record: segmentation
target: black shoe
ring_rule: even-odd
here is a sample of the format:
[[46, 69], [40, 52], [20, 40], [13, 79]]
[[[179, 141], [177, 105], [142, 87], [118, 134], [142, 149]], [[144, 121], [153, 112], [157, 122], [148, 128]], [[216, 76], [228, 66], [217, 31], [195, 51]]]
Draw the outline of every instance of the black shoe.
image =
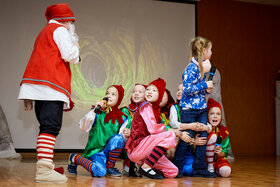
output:
[[[165, 178], [161, 175], [156, 173], [152, 168], [147, 171], [143, 170], [142, 167], [140, 167], [139, 172], [143, 175], [149, 178], [154, 179], [163, 179]], [[150, 174], [150, 173], [152, 171], [156, 174]]]
[[174, 178], [182, 178], [183, 177], [183, 173], [180, 169], [178, 173], [178, 175]]
[[131, 177], [141, 177], [142, 176], [139, 172], [134, 162], [130, 161], [129, 169], [128, 176]]
[[193, 173], [193, 177], [201, 177], [212, 178], [216, 178], [216, 174], [208, 171], [209, 170], [206, 169], [202, 170], [194, 170]]

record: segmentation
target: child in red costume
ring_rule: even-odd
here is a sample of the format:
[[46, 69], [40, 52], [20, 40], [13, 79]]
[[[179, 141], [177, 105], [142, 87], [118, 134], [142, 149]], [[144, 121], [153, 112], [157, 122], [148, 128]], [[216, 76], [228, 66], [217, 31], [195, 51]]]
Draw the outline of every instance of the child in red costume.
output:
[[[218, 102], [211, 98], [209, 98], [207, 105], [208, 121], [212, 126], [212, 131], [208, 136], [208, 140], [206, 148], [206, 156], [208, 167], [208, 171], [211, 172], [217, 171], [215, 172], [222, 177], [226, 177], [230, 176], [232, 169], [229, 163], [226, 159], [225, 157], [226, 157], [230, 148], [229, 139], [229, 130], [227, 127], [223, 126], [220, 124], [222, 119], [222, 108], [220, 104]], [[215, 144], [217, 137], [221, 137], [222, 141], [220, 145]], [[218, 154], [217, 155], [217, 159], [218, 160], [214, 161], [214, 153]]]
[[160, 174], [156, 172], [156, 170], [160, 171], [166, 177], [174, 177], [178, 175], [178, 170], [176, 166], [164, 156], [167, 150], [176, 146], [176, 136], [172, 130], [165, 131], [165, 125], [161, 123], [162, 121], [160, 117], [160, 110], [159, 105], [161, 101], [164, 94], [166, 84], [164, 80], [159, 78], [149, 84], [146, 90], [145, 95], [145, 99], [149, 102], [142, 102], [135, 112], [131, 127], [131, 132], [125, 147], [128, 156], [130, 160], [140, 165], [141, 165], [139, 171], [141, 174], [153, 179], [163, 179], [164, 177]]
[[36, 182], [67, 182], [67, 177], [59, 173], [54, 170], [53, 155], [54, 157], [53, 151], [57, 135], [59, 134], [62, 124], [63, 109], [71, 109], [73, 105], [71, 101], [71, 71], [69, 63], [76, 64], [80, 61], [79, 56], [79, 51], [78, 38], [75, 32], [75, 28], [73, 23], [75, 19], [74, 15], [68, 4], [57, 4], [47, 7], [45, 15], [48, 23], [36, 38], [33, 51], [28, 63], [22, 80], [18, 99], [24, 100], [24, 109], [27, 111], [33, 109], [33, 101], [35, 101], [35, 111], [37, 119], [40, 124], [40, 130], [37, 141], [37, 169], [35, 178]]
[[[137, 83], [137, 84], [134, 85], [131, 96], [131, 103], [127, 106], [123, 108], [123, 112], [128, 116], [130, 116], [128, 123], [124, 129], [123, 128], [123, 133], [125, 137], [124, 141], [126, 142], [130, 135], [131, 124], [133, 117], [134, 113], [142, 102], [145, 101], [145, 90], [147, 86], [146, 85]], [[127, 155], [123, 149], [123, 151], [120, 157], [124, 158], [123, 165], [123, 174], [127, 176], [135, 177], [140, 176], [139, 172], [137, 171], [137, 167], [134, 162], [130, 161], [127, 156]]]

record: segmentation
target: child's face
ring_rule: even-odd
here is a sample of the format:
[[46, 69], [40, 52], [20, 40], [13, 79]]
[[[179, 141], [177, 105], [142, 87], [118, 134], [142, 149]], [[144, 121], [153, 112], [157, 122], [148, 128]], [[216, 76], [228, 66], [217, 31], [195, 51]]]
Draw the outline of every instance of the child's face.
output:
[[208, 115], [208, 119], [210, 124], [215, 127], [220, 124], [222, 116], [220, 108], [216, 107], [212, 107], [209, 112]]
[[166, 105], [168, 101], [168, 95], [166, 91], [165, 91], [162, 99], [159, 105], [160, 109], [161, 108], [165, 106], [166, 106]]
[[203, 48], [203, 60], [207, 60], [206, 59], [210, 60], [212, 53], [212, 46], [208, 47], [210, 48]]
[[157, 101], [159, 96], [159, 93], [156, 86], [152, 85], [149, 85], [146, 89], [145, 95], [145, 99], [149, 102], [152, 103]]
[[118, 100], [118, 92], [116, 88], [114, 87], [109, 87], [106, 92], [105, 97], [109, 98], [108, 99], [107, 105], [109, 106], [113, 106], [116, 105], [116, 104]]
[[176, 96], [177, 100], [181, 100], [183, 91], [183, 84], [180, 84], [178, 88], [178, 90], [176, 94]]
[[142, 102], [143, 100], [144, 102], [145, 96], [145, 87], [141, 85], [136, 85], [133, 90], [132, 92], [132, 96], [131, 97], [133, 102], [138, 103]]

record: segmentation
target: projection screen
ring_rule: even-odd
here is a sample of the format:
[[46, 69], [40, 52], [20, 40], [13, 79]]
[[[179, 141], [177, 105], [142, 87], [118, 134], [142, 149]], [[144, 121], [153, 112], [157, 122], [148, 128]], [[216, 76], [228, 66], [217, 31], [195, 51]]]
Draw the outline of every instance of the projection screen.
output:
[[[99, 99], [103, 98], [107, 87], [113, 84], [122, 84], [125, 90], [125, 96], [121, 106], [129, 105], [132, 88], [136, 82], [146, 84], [159, 77], [166, 80], [167, 86], [175, 99], [178, 86], [181, 82], [181, 76], [189, 57], [189, 50], [188, 43], [195, 35], [195, 4], [148, 0], [69, 0], [68, 2], [76, 17], [75, 27], [78, 34], [82, 60], [80, 64], [71, 66], [72, 74], [72, 98], [75, 103], [75, 108], [70, 112], [64, 112], [62, 129], [57, 139], [56, 149], [83, 149], [87, 142], [88, 134], [81, 131], [78, 125], [79, 121]], [[1, 32], [1, 77], [0, 82], [1, 94], [0, 101], [7, 119], [14, 143], [15, 149], [35, 149], [37, 135], [39, 130], [34, 111], [24, 112], [22, 101], [17, 100], [21, 79], [33, 48], [34, 42], [38, 34], [47, 23], [44, 15], [47, 6], [57, 3], [65, 3], [65, 1], [25, 0], [7, 0], [1, 2], [0, 10], [2, 27]]]

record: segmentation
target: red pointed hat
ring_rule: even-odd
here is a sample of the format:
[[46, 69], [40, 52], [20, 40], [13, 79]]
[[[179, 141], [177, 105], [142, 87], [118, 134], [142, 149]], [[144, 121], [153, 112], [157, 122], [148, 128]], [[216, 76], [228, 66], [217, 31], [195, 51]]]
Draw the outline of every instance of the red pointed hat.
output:
[[[228, 128], [220, 124], [219, 125], [213, 128], [212, 132], [218, 133], [217, 134], [218, 136], [222, 136], [223, 141], [229, 134], [229, 130]], [[222, 115], [222, 106], [218, 102], [211, 98], [208, 99], [207, 108], [207, 114], [208, 114], [211, 108], [216, 107], [220, 108], [221, 113]], [[221, 119], [222, 121], [222, 118]]]
[[55, 5], [48, 6], [45, 13], [45, 16], [47, 20], [48, 21], [52, 19], [58, 21], [58, 22], [75, 21], [75, 19], [73, 11], [71, 9], [68, 4], [53, 4]]
[[144, 87], [146, 90], [147, 86], [148, 85], [137, 83], [136, 83], [135, 86], [140, 85]]
[[222, 114], [222, 106], [219, 104], [221, 103], [219, 103], [213, 99], [211, 98], [208, 99], [207, 108], [207, 114], [208, 114], [211, 108], [216, 107], [220, 108]]
[[151, 103], [152, 105], [154, 115], [156, 119], [157, 123], [161, 123], [160, 110], [159, 105], [163, 97], [165, 90], [166, 86], [166, 82], [163, 79], [159, 78], [155, 80], [151, 82], [151, 83], [147, 86], [152, 85], [156, 86], [159, 93], [159, 95], [157, 101], [153, 103]]
[[163, 97], [165, 91], [166, 85], [166, 83], [163, 79], [159, 78], [151, 82], [148, 86], [151, 85], [153, 85], [157, 87], [159, 94], [158, 100], [154, 103], [152, 103], [153, 105], [158, 107]]
[[118, 93], [118, 100], [116, 104], [117, 105], [115, 105], [111, 108], [118, 108], [118, 107], [121, 103], [124, 96], [124, 91], [125, 91], [123, 87], [121, 86], [123, 85], [113, 85], [110, 87], [115, 87], [117, 89]]
[[167, 92], [168, 100], [166, 105], [161, 108], [161, 113], [164, 113], [166, 115], [167, 119], [169, 119], [170, 111], [171, 106], [175, 104], [175, 102], [169, 90], [168, 89], [164, 90]]
[[111, 87], [115, 87], [117, 89], [118, 93], [118, 99], [116, 105], [113, 106], [111, 112], [110, 110], [108, 114], [106, 114], [104, 122], [107, 123], [108, 123], [111, 118], [112, 120], [112, 124], [115, 124], [115, 120], [117, 119], [119, 124], [122, 124], [124, 122], [122, 118], [123, 115], [127, 116], [118, 108], [121, 103], [124, 96], [124, 91], [125, 91], [123, 87], [120, 85], [113, 85], [111, 86], [109, 88]]

